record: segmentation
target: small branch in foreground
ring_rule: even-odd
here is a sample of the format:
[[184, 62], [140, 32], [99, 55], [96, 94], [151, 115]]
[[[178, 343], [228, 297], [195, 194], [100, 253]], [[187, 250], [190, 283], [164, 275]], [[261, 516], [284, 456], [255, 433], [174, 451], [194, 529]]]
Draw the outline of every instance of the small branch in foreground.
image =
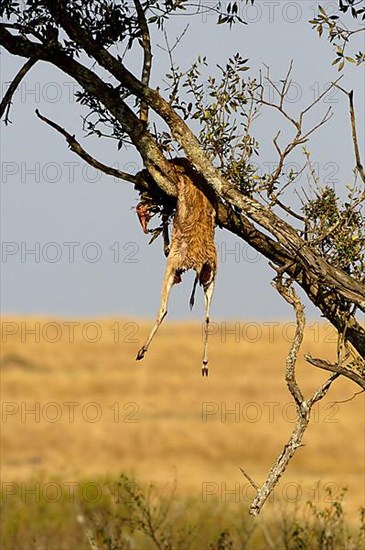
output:
[[4, 122], [6, 125], [10, 123], [9, 114], [13, 96], [20, 83], [29, 71], [34, 65], [37, 61], [35, 57], [28, 59], [16, 75], [9, 86], [1, 102], [0, 107], [0, 119], [5, 112], [5, 118]]
[[128, 181], [134, 184], [141, 184], [141, 179], [134, 175], [108, 166], [93, 158], [90, 154], [85, 151], [75, 138], [59, 125], [53, 121], [40, 114], [37, 108], [36, 113], [37, 117], [53, 128], [62, 135], [64, 136], [71, 150], [79, 156], [90, 165], [108, 175], [110, 175], [122, 180]]

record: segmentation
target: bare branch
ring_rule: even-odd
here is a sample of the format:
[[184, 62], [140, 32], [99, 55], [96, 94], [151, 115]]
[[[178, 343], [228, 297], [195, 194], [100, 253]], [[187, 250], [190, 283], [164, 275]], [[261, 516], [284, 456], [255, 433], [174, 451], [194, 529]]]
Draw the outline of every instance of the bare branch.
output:
[[359, 395], [365, 392], [365, 390], [360, 390], [359, 392], [355, 392], [351, 397], [343, 400], [337, 400], [330, 403], [330, 405], [331, 407], [337, 404], [341, 404], [350, 402], [356, 398]]
[[[277, 167], [270, 177], [271, 185], [271, 189], [281, 175], [285, 159], [297, 146], [306, 142], [311, 134], [312, 134], [324, 124], [329, 121], [332, 116], [331, 109], [329, 108], [320, 122], [314, 126], [303, 135], [302, 134], [303, 121], [304, 115], [312, 109], [336, 84], [342, 77], [340, 77], [333, 83], [307, 107], [299, 113], [299, 117], [297, 121], [288, 113], [284, 107], [284, 100], [289, 90], [291, 81], [289, 79], [292, 69], [292, 62], [291, 62], [286, 76], [282, 82], [282, 86], [281, 91], [270, 78], [268, 66], [267, 71], [266, 80], [271, 84], [279, 96], [279, 103], [264, 100], [264, 89], [261, 84], [261, 92], [257, 101], [261, 104], [278, 110], [296, 129], [296, 134], [293, 140], [287, 144], [283, 151], [278, 144], [280, 130], [272, 140], [279, 157], [279, 161]], [[280, 204], [279, 206], [289, 213], [287, 209]], [[298, 218], [298, 215], [293, 216]]]
[[286, 361], [286, 365], [285, 378], [290, 392], [298, 407], [302, 405], [304, 398], [296, 379], [295, 368], [296, 367], [297, 355], [303, 340], [305, 325], [305, 320], [304, 307], [292, 286], [292, 281], [288, 279], [284, 281], [282, 277], [278, 277], [274, 280], [273, 285], [281, 295], [294, 309], [296, 317], [296, 332], [289, 352]]
[[36, 113], [37, 117], [53, 128], [62, 135], [64, 136], [71, 150], [75, 153], [90, 165], [108, 175], [110, 175], [122, 180], [128, 181], [134, 184], [139, 184], [141, 180], [136, 176], [108, 166], [95, 159], [83, 149], [74, 136], [70, 135], [66, 130], [53, 121], [40, 114], [37, 108]]
[[276, 194], [272, 194], [271, 193], [270, 198], [274, 204], [277, 204], [280, 208], [293, 217], [303, 222], [305, 221], [305, 218], [291, 209], [291, 208], [286, 205], [279, 200], [277, 195]]
[[249, 482], [253, 488], [257, 491], [259, 490], [259, 486], [255, 483], [246, 471], [241, 467], [240, 466], [240, 470], [244, 476]]
[[327, 379], [323, 385], [318, 389], [308, 401], [308, 405], [310, 408], [317, 402], [323, 398], [327, 393], [333, 381], [334, 381], [339, 377], [339, 373], [335, 373]]
[[342, 375], [351, 380], [360, 386], [365, 391], [365, 378], [359, 374], [348, 368], [343, 366], [336, 363], [331, 363], [327, 361], [320, 359], [316, 358], [312, 358], [311, 355], [305, 355], [305, 359], [312, 365], [317, 367], [337, 374], [337, 376]]
[[[149, 83], [152, 65], [152, 60], [151, 43], [149, 29], [144, 10], [139, 0], [134, 0], [136, 8], [138, 19], [140, 29], [142, 38], [142, 42], [144, 53], [144, 57], [142, 75], [141, 81], [145, 86], [149, 86]], [[140, 112], [140, 120], [146, 124], [148, 120], [148, 105], [145, 101], [141, 101]]]
[[301, 122], [305, 114], [315, 106], [321, 99], [327, 95], [332, 88], [336, 86], [339, 81], [343, 78], [343, 74], [341, 76], [320, 94], [311, 104], [300, 113], [300, 122]]
[[333, 115], [332, 109], [333, 108], [329, 107], [321, 121], [316, 125], [309, 130], [302, 138], [303, 142], [308, 140], [309, 136], [313, 133], [319, 128], [331, 119]]
[[290, 392], [296, 404], [297, 416], [296, 425], [288, 442], [272, 467], [267, 478], [262, 487], [257, 489], [257, 494], [250, 507], [250, 514], [255, 516], [259, 514], [267, 499], [279, 481], [296, 451], [302, 444], [302, 440], [310, 420], [310, 414], [312, 406], [326, 395], [332, 383], [339, 375], [337, 373], [331, 376], [313, 395], [309, 400], [305, 400], [297, 381], [295, 372], [298, 352], [302, 343], [305, 325], [304, 307], [292, 286], [291, 280], [284, 280], [279, 275], [274, 281], [274, 286], [287, 302], [294, 308], [296, 317], [296, 329], [293, 341], [290, 347], [286, 362], [285, 378]]
[[23, 79], [29, 71], [34, 65], [37, 61], [37, 57], [32, 57], [25, 63], [16, 75], [9, 86], [1, 102], [0, 107], [0, 117], [1, 119], [5, 111], [5, 119], [4, 121], [6, 125], [11, 122], [9, 119], [9, 115], [10, 109], [12, 102], [12, 98], [16, 90]]
[[280, 107], [282, 107], [286, 96], [289, 89], [292, 81], [290, 80], [289, 79], [293, 66], [293, 60], [290, 61], [288, 72], [283, 82], [283, 84], [280, 96]]
[[297, 414], [297, 421], [296, 426], [287, 444], [271, 469], [269, 474], [262, 487], [257, 490], [257, 494], [250, 507], [250, 514], [255, 515], [259, 514], [264, 504], [283, 474], [295, 452], [300, 446], [305, 431], [309, 423], [310, 415], [310, 409], [304, 399], [296, 379], [295, 370], [298, 352], [302, 343], [305, 325], [305, 321], [304, 308], [294, 290], [291, 286], [291, 281], [284, 281], [279, 277], [275, 280], [274, 285], [287, 302], [291, 304], [295, 310], [296, 320], [296, 328], [295, 335], [287, 356], [286, 363], [285, 378], [290, 392], [296, 404]]
[[[170, 45], [168, 37], [166, 30], [164, 30], [164, 36], [166, 48], [160, 45], [156, 45], [161, 49], [167, 53], [169, 58], [170, 66], [171, 73], [173, 77], [173, 81], [168, 86], [171, 90], [169, 97], [169, 103], [172, 104], [175, 100], [178, 92], [180, 81], [182, 74], [177, 72], [175, 66], [173, 59], [173, 52], [180, 42], [186, 33], [190, 25], [186, 25], [180, 35], [176, 38], [175, 42], [172, 47]], [[166, 80], [163, 81], [167, 84]]]
[[351, 122], [352, 136], [353, 142], [356, 161], [356, 167], [363, 182], [365, 185], [365, 172], [364, 167], [361, 161], [361, 158], [358, 141], [356, 125], [356, 117], [353, 99], [353, 91], [348, 92], [336, 83], [334, 85], [348, 97], [349, 101], [350, 116]]

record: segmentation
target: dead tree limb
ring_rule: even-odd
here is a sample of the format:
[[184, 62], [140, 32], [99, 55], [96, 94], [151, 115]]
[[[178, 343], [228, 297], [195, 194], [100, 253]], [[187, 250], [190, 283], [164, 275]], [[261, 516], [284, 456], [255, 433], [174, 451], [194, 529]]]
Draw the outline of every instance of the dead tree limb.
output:
[[310, 399], [305, 400], [296, 378], [296, 365], [298, 353], [302, 344], [305, 325], [305, 320], [304, 307], [294, 290], [290, 279], [285, 280], [281, 277], [277, 277], [274, 283], [274, 286], [287, 302], [294, 308], [296, 317], [296, 331], [286, 359], [285, 379], [289, 390], [296, 405], [297, 417], [296, 424], [288, 442], [272, 467], [266, 480], [260, 488], [257, 488], [257, 493], [250, 507], [250, 514], [255, 516], [259, 514], [267, 499], [279, 481], [296, 451], [302, 444], [302, 440], [309, 423], [311, 409], [315, 403], [324, 397], [327, 393], [332, 383], [339, 375], [338, 373], [332, 375], [313, 395]]

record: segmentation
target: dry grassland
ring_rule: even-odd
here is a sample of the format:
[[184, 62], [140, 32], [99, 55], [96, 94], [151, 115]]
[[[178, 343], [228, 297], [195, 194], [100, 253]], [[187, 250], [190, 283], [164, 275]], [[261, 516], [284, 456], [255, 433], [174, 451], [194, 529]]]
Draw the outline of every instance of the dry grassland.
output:
[[[54, 479], [71, 482], [83, 479], [117, 478], [122, 471], [164, 489], [177, 480], [177, 495], [210, 499], [210, 492], [234, 504], [236, 495], [225, 495], [225, 489], [238, 491], [240, 503], [252, 494], [239, 470], [240, 465], [259, 483], [264, 480], [269, 468], [287, 440], [292, 428], [293, 407], [283, 377], [285, 361], [292, 325], [268, 326], [241, 323], [238, 343], [233, 334], [215, 333], [210, 339], [210, 376], [205, 380], [200, 373], [200, 359], [202, 351], [201, 324], [165, 322], [144, 361], [136, 364], [135, 355], [151, 326], [151, 321], [138, 323], [121, 319], [79, 320], [74, 329], [74, 342], [70, 342], [70, 329], [62, 319], [8, 318], [2, 320], [8, 331], [18, 328], [17, 335], [3, 334], [2, 355], [2, 480], [19, 482]], [[305, 439], [305, 447], [298, 450], [274, 497], [305, 502], [312, 498], [320, 503], [326, 499], [325, 487], [332, 487], [335, 497], [342, 487], [347, 486], [346, 509], [355, 515], [364, 501], [364, 397], [360, 394], [350, 401], [330, 406], [330, 402], [348, 400], [359, 388], [349, 381], [336, 381], [326, 399], [318, 407]], [[308, 397], [326, 377], [325, 373], [305, 364], [302, 355], [308, 352], [317, 357], [335, 359], [334, 333], [325, 325], [308, 324], [298, 369], [301, 386]], [[39, 322], [40, 342], [24, 330], [34, 327]], [[97, 323], [102, 337], [96, 343], [86, 342], [96, 336], [95, 326], [86, 323]], [[54, 322], [58, 324], [60, 341], [47, 343], [58, 336]], [[224, 415], [224, 408], [241, 413]], [[119, 343], [115, 332], [119, 326]], [[37, 414], [27, 413], [32, 408]]]

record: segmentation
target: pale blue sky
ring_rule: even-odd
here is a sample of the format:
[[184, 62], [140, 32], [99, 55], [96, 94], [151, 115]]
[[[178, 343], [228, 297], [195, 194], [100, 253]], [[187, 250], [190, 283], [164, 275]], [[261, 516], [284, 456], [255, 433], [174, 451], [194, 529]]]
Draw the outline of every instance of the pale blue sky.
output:
[[[109, 316], [154, 317], [158, 305], [165, 263], [160, 240], [148, 247], [148, 240], [141, 230], [133, 210], [138, 198], [131, 185], [96, 172], [71, 153], [60, 136], [36, 118], [35, 109], [52, 118], [78, 137], [82, 137], [80, 110], [73, 100], [71, 79], [50, 66], [43, 64], [34, 68], [15, 96], [10, 127], [1, 126], [2, 193], [1, 228], [3, 245], [2, 256], [2, 311], [7, 314], [41, 314], [66, 317]], [[189, 21], [180, 16], [167, 26], [170, 42], [190, 22], [185, 38], [175, 51], [175, 61], [185, 69], [200, 55], [206, 55], [209, 63], [221, 63], [237, 52], [248, 59], [254, 76], [265, 63], [270, 65], [272, 78], [277, 81], [285, 74], [290, 60], [294, 59], [292, 101], [290, 108], [294, 114], [307, 105], [326, 84], [339, 75], [331, 64], [334, 54], [324, 37], [320, 40], [307, 21], [314, 15], [315, 2], [279, 2], [259, 1], [256, 7], [245, 7], [242, 15], [250, 21], [250, 25], [233, 27], [215, 26], [215, 17], [200, 15]], [[239, 319], [268, 320], [291, 317], [291, 312], [269, 284], [273, 274], [265, 260], [243, 242], [225, 231], [217, 230], [220, 263], [212, 313], [216, 319]], [[310, 121], [320, 118], [331, 103], [336, 116], [317, 133], [310, 146], [322, 180], [329, 183], [339, 180], [341, 186], [351, 182], [351, 170], [354, 165], [346, 100], [337, 92], [319, 105]], [[141, 168], [139, 157], [132, 149], [120, 152], [108, 140], [83, 140], [84, 146], [100, 160], [133, 172]], [[279, 128], [286, 128], [285, 123], [273, 112], [265, 111], [258, 121], [256, 134], [261, 143], [261, 163], [273, 163], [276, 159], [270, 142]], [[183, 284], [173, 288], [168, 317], [175, 319], [202, 317], [202, 296], [192, 314], [187, 306], [194, 274], [184, 275]], [[359, 129], [364, 127], [364, 70], [350, 65], [344, 70], [343, 87], [355, 90]], [[161, 78], [168, 68], [168, 60], [155, 43], [164, 44], [162, 35], [155, 38], [152, 86], [161, 85]], [[2, 93], [22, 62], [2, 51], [1, 60]], [[362, 37], [353, 50], [364, 48]], [[329, 8], [336, 5], [336, 1], [323, 3]], [[309, 315], [315, 316], [314, 309], [308, 308]], [[25, 253], [33, 248], [37, 254]]]

